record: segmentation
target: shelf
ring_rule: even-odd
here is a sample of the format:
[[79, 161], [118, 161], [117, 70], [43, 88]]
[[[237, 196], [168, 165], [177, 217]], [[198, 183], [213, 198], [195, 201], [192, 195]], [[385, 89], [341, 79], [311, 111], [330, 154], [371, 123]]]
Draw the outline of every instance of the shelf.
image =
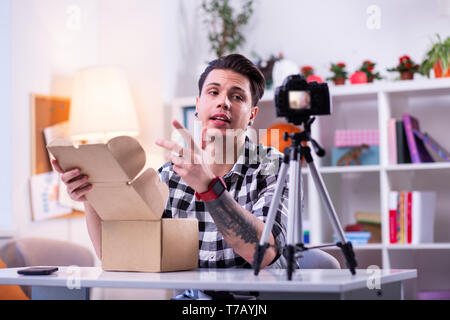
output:
[[427, 244], [390, 244], [386, 246], [389, 249], [399, 250], [410, 249], [450, 249], [450, 243], [431, 243]]
[[[419, 244], [415, 245], [411, 244], [388, 244], [390, 245], [376, 244], [356, 244], [352, 246], [356, 250], [380, 250], [384, 248], [391, 250], [404, 250], [431, 249], [435, 249], [450, 250], [450, 243], [439, 243]], [[340, 248], [336, 247], [330, 247], [322, 248], [322, 250], [340, 250]]]
[[[379, 92], [396, 93], [409, 93], [415, 95], [419, 95], [423, 94], [428, 95], [433, 95], [437, 93], [448, 93], [450, 90], [450, 78], [429, 79], [421, 78], [423, 79], [395, 81], [377, 81], [373, 83], [359, 84], [356, 85], [348, 84], [340, 86], [336, 86], [332, 84], [329, 84], [330, 96], [335, 97], [355, 96], [364, 95], [374, 95]], [[270, 90], [265, 92], [265, 93], [261, 100], [263, 102], [269, 102], [274, 100], [274, 90]]]
[[355, 166], [357, 165], [353, 166], [332, 166], [322, 167], [319, 169], [320, 173], [328, 174], [329, 173], [353, 173], [372, 172], [376, 172], [380, 171], [380, 166], [378, 165], [363, 165]]
[[436, 162], [434, 163], [426, 163], [404, 164], [390, 165], [386, 167], [387, 172], [388, 171], [405, 171], [426, 170], [435, 170], [450, 169], [450, 162]]
[[[356, 250], [379, 250], [383, 249], [383, 244], [377, 243], [371, 243], [367, 244], [354, 244], [353, 247]], [[330, 247], [322, 248], [322, 250], [341, 250], [341, 249], [335, 246], [336, 247]]]

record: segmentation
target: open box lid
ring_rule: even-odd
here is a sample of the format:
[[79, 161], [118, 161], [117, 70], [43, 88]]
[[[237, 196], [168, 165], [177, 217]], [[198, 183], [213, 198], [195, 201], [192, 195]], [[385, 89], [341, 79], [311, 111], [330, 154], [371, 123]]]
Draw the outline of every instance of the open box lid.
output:
[[166, 204], [169, 192], [167, 185], [161, 182], [156, 171], [150, 168], [138, 175], [145, 166], [146, 159], [145, 152], [137, 140], [128, 136], [119, 136], [110, 140], [105, 144], [89, 144], [76, 146], [66, 139], [56, 139], [47, 145], [47, 149], [57, 160], [61, 167], [65, 171], [75, 168], [80, 168], [81, 172], [89, 177], [87, 181], [94, 186], [86, 195], [88, 201], [98, 213], [102, 220], [160, 220]]

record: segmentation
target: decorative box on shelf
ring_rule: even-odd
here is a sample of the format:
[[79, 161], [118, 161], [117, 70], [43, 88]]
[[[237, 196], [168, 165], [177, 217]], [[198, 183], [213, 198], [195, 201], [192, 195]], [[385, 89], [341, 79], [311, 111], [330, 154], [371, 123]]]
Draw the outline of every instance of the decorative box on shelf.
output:
[[373, 129], [341, 129], [335, 131], [334, 138], [334, 147], [332, 149], [332, 166], [351, 165], [379, 165], [379, 130]]

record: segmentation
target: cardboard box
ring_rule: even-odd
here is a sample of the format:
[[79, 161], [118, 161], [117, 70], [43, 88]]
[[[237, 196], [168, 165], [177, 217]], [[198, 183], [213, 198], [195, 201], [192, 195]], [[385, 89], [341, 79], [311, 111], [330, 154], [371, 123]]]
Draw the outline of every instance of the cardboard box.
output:
[[104, 270], [117, 271], [136, 271], [157, 272], [187, 270], [196, 268], [198, 264], [198, 221], [194, 219], [161, 219], [168, 197], [168, 186], [161, 182], [156, 171], [150, 167], [139, 175], [145, 165], [146, 159], [144, 150], [134, 138], [126, 136], [112, 138], [105, 144], [90, 144], [75, 146], [67, 140], [56, 139], [46, 147], [57, 160], [64, 171], [77, 168], [89, 177], [88, 181], [94, 186], [86, 195], [88, 201], [99, 215], [102, 220], [102, 266]]

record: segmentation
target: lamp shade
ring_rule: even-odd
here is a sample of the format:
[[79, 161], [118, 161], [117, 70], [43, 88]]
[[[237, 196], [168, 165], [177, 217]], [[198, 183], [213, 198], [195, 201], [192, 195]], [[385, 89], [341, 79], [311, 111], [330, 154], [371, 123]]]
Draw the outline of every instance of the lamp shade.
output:
[[136, 112], [132, 99], [125, 74], [120, 69], [112, 67], [92, 67], [79, 70], [75, 76], [69, 122], [69, 134], [73, 140], [101, 140], [105, 141], [115, 136], [124, 135], [137, 135], [139, 130]]

